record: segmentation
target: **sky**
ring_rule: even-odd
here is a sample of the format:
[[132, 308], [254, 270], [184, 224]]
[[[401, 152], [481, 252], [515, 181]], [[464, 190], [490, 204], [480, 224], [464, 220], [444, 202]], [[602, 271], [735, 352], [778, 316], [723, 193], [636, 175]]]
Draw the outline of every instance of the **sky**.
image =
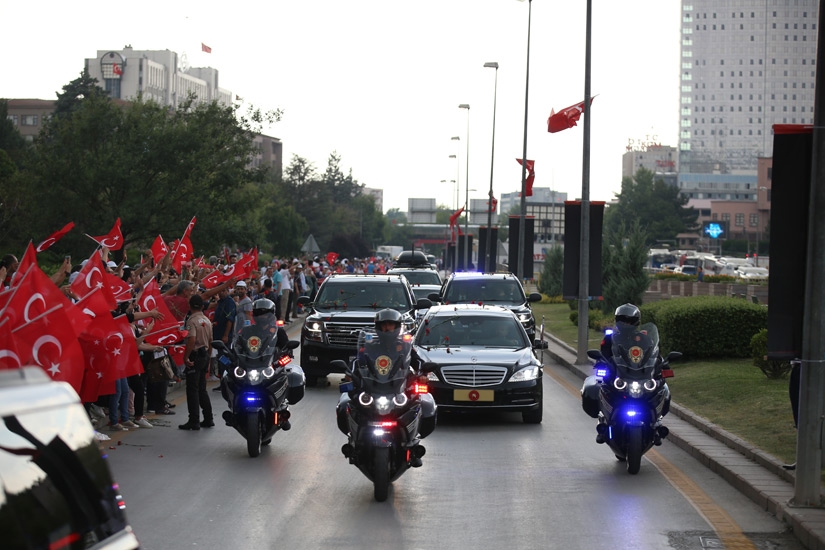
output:
[[[557, 111], [584, 100], [586, 27], [586, 1], [448, 0], [278, 0], [237, 2], [148, 0], [122, 5], [91, 0], [81, 4], [46, 0], [34, 11], [24, 2], [0, 0], [0, 19], [6, 22], [0, 37], [0, 97], [50, 99], [83, 70], [84, 59], [96, 57], [98, 50], [116, 50], [128, 44], [137, 50], [170, 50], [186, 54], [191, 66], [218, 68], [219, 86], [242, 98], [242, 108], [283, 109], [283, 120], [262, 131], [283, 141], [284, 169], [295, 155], [305, 158], [322, 174], [332, 153], [338, 153], [342, 170], [364, 186], [384, 189], [384, 209], [407, 211], [409, 198], [436, 198], [437, 204], [452, 208], [466, 199], [485, 199], [492, 180], [494, 196], [520, 190], [525, 121], [525, 95], [527, 100], [527, 158], [535, 161], [535, 187], [548, 187], [578, 199], [583, 193], [583, 119], [573, 128], [550, 135], [546, 122], [552, 108]], [[591, 118], [589, 199], [610, 201], [620, 189], [622, 156], [631, 140], [678, 146], [680, 3], [676, 0], [592, 0]], [[529, 87], [527, 83], [528, 14], [530, 9]], [[499, 70], [484, 67], [485, 62], [498, 62]], [[201, 52], [201, 43], [210, 46], [211, 53]], [[457, 105], [470, 104], [469, 112]]]

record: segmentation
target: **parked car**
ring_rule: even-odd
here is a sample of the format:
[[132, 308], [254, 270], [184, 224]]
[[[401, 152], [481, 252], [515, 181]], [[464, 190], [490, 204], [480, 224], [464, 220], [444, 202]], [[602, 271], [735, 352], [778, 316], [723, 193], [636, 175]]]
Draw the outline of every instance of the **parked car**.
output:
[[535, 319], [529, 303], [541, 301], [541, 294], [537, 293], [526, 294], [517, 276], [511, 273], [496, 273], [459, 272], [450, 274], [439, 294], [431, 294], [430, 299], [434, 302], [438, 301], [443, 304], [491, 304], [505, 307], [511, 310], [522, 324], [531, 340], [535, 337]]
[[307, 386], [316, 386], [318, 379], [336, 371], [329, 363], [338, 358], [350, 364], [356, 357], [359, 331], [373, 326], [375, 314], [381, 309], [392, 308], [402, 313], [405, 329], [414, 334], [417, 324], [415, 310], [429, 308], [432, 304], [429, 299], [416, 299], [406, 278], [400, 275], [333, 274], [326, 278], [320, 287], [314, 301], [305, 296], [298, 298], [298, 304], [308, 308], [308, 314], [304, 321], [301, 334], [300, 364], [305, 373]]
[[768, 269], [761, 267], [740, 266], [737, 270], [737, 279], [741, 282], [749, 284], [768, 281], [769, 273]]
[[530, 340], [524, 328], [513, 312], [503, 306], [461, 304], [445, 306], [435, 306], [429, 310], [414, 340], [415, 351], [427, 365], [430, 392], [441, 410], [520, 412], [525, 423], [541, 423], [543, 411], [542, 388], [542, 363], [534, 351], [548, 348], [546, 342]]
[[685, 264], [681, 266], [679, 266], [672, 271], [672, 272], [687, 275], [694, 275], [698, 274], [698, 267], [694, 265]]
[[26, 366], [20, 369], [0, 371], [0, 479], [0, 525], [2, 529], [2, 547], [15, 549], [82, 548], [130, 550], [139, 548], [139, 543], [126, 518], [124, 502], [97, 441], [91, 422], [76, 392], [67, 382], [56, 382], [39, 366]]

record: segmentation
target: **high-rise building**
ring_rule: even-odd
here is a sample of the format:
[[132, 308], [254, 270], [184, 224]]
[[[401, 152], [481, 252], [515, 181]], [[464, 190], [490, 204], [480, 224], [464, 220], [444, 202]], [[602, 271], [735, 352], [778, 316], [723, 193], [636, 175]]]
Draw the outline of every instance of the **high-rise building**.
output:
[[679, 167], [680, 173], [729, 174], [756, 174], [758, 158], [772, 156], [773, 124], [809, 124], [813, 122], [818, 0], [682, 0]]

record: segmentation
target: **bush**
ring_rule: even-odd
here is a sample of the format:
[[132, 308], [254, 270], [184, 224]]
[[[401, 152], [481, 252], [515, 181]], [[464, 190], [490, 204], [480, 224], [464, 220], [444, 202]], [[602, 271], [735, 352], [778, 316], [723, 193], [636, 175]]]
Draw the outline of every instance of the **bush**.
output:
[[769, 379], [780, 379], [786, 376], [790, 372], [791, 368], [791, 363], [787, 361], [767, 360], [767, 351], [768, 333], [767, 329], [762, 329], [751, 338], [751, 347], [754, 365], [760, 369]]
[[562, 247], [557, 245], [552, 247], [546, 254], [544, 265], [537, 286], [540, 293], [553, 296], [562, 294], [563, 268], [564, 257]]
[[752, 336], [767, 327], [767, 308], [736, 298], [706, 296], [698, 297], [675, 298], [644, 305], [641, 309], [643, 323], [654, 322], [659, 330], [661, 351], [664, 356], [670, 351], [679, 351], [689, 358], [732, 357], [746, 358], [752, 356], [751, 345]]
[[559, 304], [567, 302], [561, 295], [555, 296], [549, 296], [542, 293], [542, 300], [538, 303], [545, 304]]

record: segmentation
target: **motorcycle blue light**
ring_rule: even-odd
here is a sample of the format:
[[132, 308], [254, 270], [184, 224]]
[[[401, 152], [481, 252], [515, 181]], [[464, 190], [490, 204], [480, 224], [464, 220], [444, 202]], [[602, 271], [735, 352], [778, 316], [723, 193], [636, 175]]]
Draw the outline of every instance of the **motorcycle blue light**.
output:
[[629, 417], [635, 417], [637, 413], [636, 412], [635, 410], [628, 410], [625, 414]]
[[606, 368], [597, 368], [596, 371], [596, 376], [603, 377], [605, 377], [608, 373], [608, 369]]
[[604, 334], [607, 335], [612, 335], [614, 332], [614, 330], [610, 328], [606, 328]]

